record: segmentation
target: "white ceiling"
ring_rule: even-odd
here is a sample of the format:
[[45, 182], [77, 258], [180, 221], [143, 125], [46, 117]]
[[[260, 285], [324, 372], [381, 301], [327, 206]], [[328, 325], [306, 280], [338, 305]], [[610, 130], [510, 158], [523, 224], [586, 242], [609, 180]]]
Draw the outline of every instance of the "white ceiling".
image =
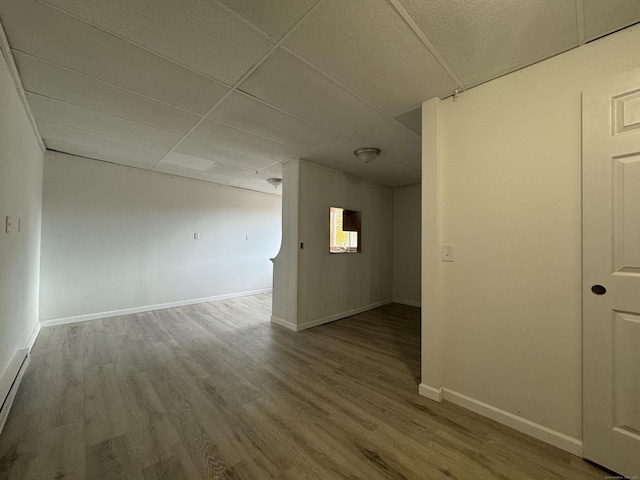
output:
[[[281, 165], [289, 159], [301, 158], [351, 173], [390, 187], [420, 183], [420, 104], [431, 97], [448, 97], [455, 88], [467, 89], [640, 21], [639, 0], [121, 0], [100, 1], [72, 0], [0, 0], [0, 16], [34, 116], [46, 147], [84, 157], [276, 194], [265, 179], [281, 175]], [[375, 146], [383, 151], [375, 161], [365, 165], [352, 154], [356, 147]]]

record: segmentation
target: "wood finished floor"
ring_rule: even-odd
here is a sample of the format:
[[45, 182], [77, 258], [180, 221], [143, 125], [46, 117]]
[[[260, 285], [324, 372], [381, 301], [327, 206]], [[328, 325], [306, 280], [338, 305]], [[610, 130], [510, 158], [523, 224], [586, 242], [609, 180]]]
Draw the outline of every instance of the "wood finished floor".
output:
[[393, 304], [337, 322], [296, 333], [269, 323], [270, 295], [255, 296], [43, 329], [32, 353], [32, 359], [0, 441], [0, 479], [125, 479], [130, 480], [175, 479], [422, 479], [602, 479], [607, 473], [569, 454], [446, 402], [439, 404], [416, 394], [420, 371], [419, 312], [417, 308]]

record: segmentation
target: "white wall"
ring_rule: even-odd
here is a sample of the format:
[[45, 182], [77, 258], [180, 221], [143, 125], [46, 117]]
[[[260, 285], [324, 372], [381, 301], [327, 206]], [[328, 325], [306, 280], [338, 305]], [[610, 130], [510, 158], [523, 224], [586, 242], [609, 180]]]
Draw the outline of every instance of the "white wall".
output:
[[[41, 286], [41, 320], [48, 320], [109, 312], [267, 289], [271, 288], [272, 266], [269, 260], [277, 251], [280, 243], [281, 197], [264, 194], [110, 164], [57, 153], [48, 152], [45, 164], [43, 203]], [[200, 232], [200, 240], [194, 240], [194, 232]]]
[[[633, 27], [462, 93], [454, 103], [450, 98], [437, 104], [437, 121], [424, 126], [423, 139], [437, 136], [438, 148], [422, 154], [424, 165], [433, 170], [433, 156], [438, 156], [441, 224], [440, 242], [454, 244], [455, 263], [441, 263], [441, 274], [435, 283], [442, 287], [442, 318], [438, 318], [437, 305], [423, 306], [423, 333], [443, 345], [441, 362], [429, 360], [428, 352], [423, 352], [423, 382], [432, 389], [445, 388], [445, 398], [464, 400], [458, 393], [470, 398], [469, 405], [510, 414], [552, 430], [562, 448], [573, 449], [564, 440], [579, 446], [581, 428], [581, 91], [598, 80], [640, 66], [640, 57], [635, 46], [640, 44], [640, 28]], [[423, 205], [424, 228], [438, 228], [437, 215]], [[440, 377], [440, 384], [431, 383]]]
[[[2, 380], [10, 363], [17, 351], [26, 348], [31, 336], [38, 325], [38, 305], [42, 178], [43, 154], [8, 69], [4, 56], [0, 55], [0, 380]], [[8, 214], [13, 218], [13, 225], [10, 233], [5, 233], [5, 218]], [[18, 219], [20, 219], [20, 232], [18, 232]]]
[[421, 184], [393, 189], [393, 301], [420, 307], [421, 292]]
[[[276, 280], [274, 287], [274, 308], [272, 320], [290, 328], [299, 330], [348, 316], [390, 302], [392, 297], [392, 191], [344, 173], [303, 161], [296, 161], [285, 166], [284, 205], [297, 206], [297, 220], [288, 223], [288, 215], [283, 218], [283, 238], [290, 238], [276, 258]], [[329, 254], [329, 210], [331, 206], [362, 211], [362, 252], [350, 254]], [[283, 298], [287, 294], [284, 282], [277, 281], [285, 278], [283, 258], [287, 258], [287, 268], [289, 272], [297, 272], [297, 309], [277, 307], [284, 305]], [[286, 181], [298, 179], [298, 190], [289, 186]]]
[[282, 239], [279, 251], [273, 260], [273, 284], [272, 307], [272, 319], [278, 319], [280, 323], [295, 330], [296, 326], [298, 306], [298, 251], [297, 247], [298, 243], [299, 181], [300, 161], [287, 162], [283, 167], [282, 198]]

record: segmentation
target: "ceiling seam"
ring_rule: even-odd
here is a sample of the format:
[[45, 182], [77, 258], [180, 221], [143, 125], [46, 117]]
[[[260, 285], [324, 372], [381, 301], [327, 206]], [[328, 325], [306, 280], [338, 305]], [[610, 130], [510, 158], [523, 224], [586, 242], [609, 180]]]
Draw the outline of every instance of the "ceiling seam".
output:
[[[167, 150], [167, 154], [171, 151], [169, 147], [161, 148], [151, 144], [109, 135], [61, 122], [41, 119], [42, 122], [58, 125], [93, 134], [102, 137], [154, 148], [162, 151]], [[196, 138], [192, 139], [225, 150], [240, 153], [273, 162], [265, 167], [260, 167], [260, 169], [265, 168], [274, 164], [285, 160], [296, 154], [288, 155], [278, 160], [253, 153], [213, 143], [209, 141]], [[161, 129], [142, 123], [133, 121], [120, 117], [89, 109], [70, 103], [58, 100], [50, 97], [25, 90], [27, 92], [45, 98], [47, 98], [79, 108], [121, 120], [124, 120], [129, 122], [176, 136], [181, 136], [181, 134]], [[232, 165], [217, 161], [209, 160], [215, 162], [215, 164], [221, 163], [227, 166], [236, 167], [236, 165]], [[92, 145], [77, 143], [78, 145], [90, 147]], [[301, 148], [290, 146], [299, 150], [305, 150]]]
[[198, 71], [191, 67], [163, 54], [150, 49], [133, 41], [78, 16], [59, 7], [43, 1], [41, 0], [36, 0], [38, 3], [55, 10], [65, 15], [75, 19], [83, 23], [99, 30], [111, 36], [119, 39], [137, 48], [139, 48], [151, 54], [159, 57], [171, 63], [187, 70], [202, 77], [206, 78], [219, 84], [224, 87], [229, 88], [231, 85], [202, 72]]
[[[200, 119], [198, 125], [207, 120], [222, 124], [279, 144], [300, 150], [300, 151], [285, 157], [283, 159], [277, 160], [241, 150], [225, 146], [208, 141], [193, 137], [192, 139], [204, 143], [214, 146], [221, 149], [244, 154], [278, 163], [293, 158], [298, 158], [302, 156], [307, 152], [319, 154], [315, 149], [322, 146], [344, 139], [356, 142], [351, 136], [356, 131], [351, 131], [345, 134], [330, 131], [325, 129], [326, 132], [336, 135], [336, 137], [329, 140], [305, 147], [299, 147], [274, 140], [268, 137], [263, 136], [214, 119], [208, 118], [209, 112], [204, 117]], [[137, 121], [85, 107], [69, 102], [35, 92], [25, 90], [25, 92], [45, 98], [60, 102], [78, 108], [86, 110], [102, 115], [133, 123], [162, 132], [182, 137], [180, 140], [184, 140], [195, 128], [184, 134], [163, 129]], [[139, 93], [97, 78], [54, 63], [27, 53], [16, 50], [28, 56], [39, 59], [47, 63], [58, 66], [61, 68], [115, 87], [154, 101], [170, 106], [195, 115], [201, 115], [195, 113]], [[56, 122], [44, 120], [49, 123], [61, 125], [70, 128], [91, 133], [102, 137], [158, 148], [158, 150], [166, 150], [165, 148], [160, 148], [142, 142], [138, 142], [80, 128], [60, 122]], [[392, 120], [402, 126], [416, 135], [416, 133], [394, 118], [382, 111], [386, 119], [370, 124], [369, 127], [386, 121]], [[165, 155], [154, 166], [154, 168], [182, 142], [177, 142], [174, 146], [167, 150]], [[238, 165], [232, 165], [221, 162], [215, 161], [216, 164], [220, 163], [228, 166], [235, 167]], [[264, 166], [254, 171], [257, 172], [269, 166]], [[272, 106], [266, 102], [261, 101], [264, 105]], [[253, 174], [254, 170], [250, 170], [253, 172], [238, 178]], [[287, 115], [288, 112], [278, 109]], [[302, 119], [298, 119], [307, 123], [310, 123]]]
[[271, 42], [277, 42], [278, 38], [275, 37], [270, 34], [233, 9], [220, 0], [210, 0], [218, 5], [218, 6], [237, 19], [248, 26]]
[[218, 123], [249, 134], [258, 137], [265, 139], [283, 146], [287, 146], [292, 148], [301, 149], [300, 147], [276, 140], [261, 134], [255, 133], [249, 130], [227, 123], [223, 121], [207, 117], [206, 119], [212, 122]]
[[[350, 132], [349, 134], [342, 135], [337, 138], [320, 143], [304, 149], [302, 153], [293, 155], [284, 160], [293, 159], [295, 158], [300, 159], [307, 154], [312, 154], [317, 155], [328, 160], [332, 160], [316, 150], [316, 149], [335, 142], [341, 140], [345, 139], [355, 143], [358, 142], [349, 136], [356, 132]], [[409, 131], [415, 135], [420, 136], [415, 132], [396, 120], [392, 118], [390, 118], [400, 125], [404, 127]], [[399, 163], [408, 159], [404, 159], [402, 160], [397, 160], [391, 163]], [[378, 122], [383, 123], [389, 119]], [[372, 126], [377, 125], [378, 123], [369, 125]], [[339, 163], [341, 161], [333, 160]]]
[[242, 180], [240, 179], [245, 178], [253, 175], [258, 174], [259, 170], [257, 170], [249, 173], [236, 178], [228, 181], [223, 184], [226, 185], [227, 185], [237, 180]]
[[[370, 102], [366, 99], [346, 86], [316, 65], [293, 50], [285, 45], [281, 48], [296, 58], [333, 83], [344, 90], [348, 93], [379, 113], [386, 118], [394, 121], [411, 131], [415, 133], [405, 125], [400, 122], [392, 115], [376, 105]], [[346, 136], [354, 132], [350, 132], [347, 134], [342, 134], [335, 132], [333, 132], [342, 137]]]
[[[50, 61], [32, 54], [16, 49], [11, 49], [14, 51], [26, 56], [30, 57], [59, 68], [82, 76], [133, 94], [141, 97], [176, 109], [198, 117], [202, 115], [201, 113], [195, 112], [155, 98], [147, 95], [113, 83], [76, 70]], [[28, 91], [31, 93], [37, 93], [35, 92]], [[53, 98], [52, 96], [47, 98]], [[179, 132], [178, 135], [182, 135]], [[75, 104], [68, 102], [73, 105]]]
[[[167, 150], [167, 148], [161, 148], [155, 145], [151, 145], [147, 143], [122, 138], [81, 128], [63, 123], [46, 120], [40, 120], [43, 122], [51, 124], [59, 125], [83, 132], [89, 133], [104, 138], [117, 140], [122, 142], [145, 146], [161, 151]], [[275, 159], [236, 149], [219, 145], [204, 140], [196, 139], [196, 140], [216, 147], [222, 149], [247, 155], [273, 162], [265, 166], [259, 168], [254, 171], [258, 171], [284, 161], [292, 156], [288, 155], [280, 159]], [[215, 165], [220, 164], [231, 167], [242, 168], [253, 172], [254, 170], [250, 168], [240, 167], [239, 166], [204, 158], [205, 160], [213, 162]], [[74, 142], [68, 142], [83, 146], [91, 147], [91, 145]], [[195, 158], [203, 158], [192, 155], [178, 152], [174, 152], [183, 155], [191, 156]], [[68, 141], [66, 140], [58, 140], [61, 141]]]
[[[275, 162], [280, 161], [274, 159], [251, 153], [233, 148], [220, 145], [212, 143], [209, 141], [203, 140], [193, 137], [189, 139], [199, 142], [208, 144], [215, 147], [233, 152], [241, 153], [247, 155], [258, 158]], [[166, 153], [171, 153], [175, 147], [175, 146], [170, 150]], [[287, 156], [283, 158], [289, 158]], [[174, 152], [177, 153], [182, 153], [180, 152]], [[218, 163], [223, 163], [219, 162], [215, 161]], [[193, 156], [195, 155], [190, 155]]]
[[255, 193], [276, 196], [280, 196], [280, 195], [262, 191], [253, 190], [237, 186], [232, 186], [230, 185], [212, 182], [198, 178], [190, 177], [178, 174], [159, 171], [152, 171], [148, 169], [140, 167], [115, 163], [105, 160], [97, 159], [77, 154], [65, 152], [54, 149], [47, 149], [52, 152], [88, 160], [100, 162], [119, 167], [134, 169], [147, 173], [151, 172], [172, 177], [202, 182], [208, 185], [212, 185], [220, 187], [235, 188], [249, 191]]
[[40, 119], [41, 122], [58, 125], [80, 131], [92, 134], [109, 139], [120, 140], [118, 141], [126, 142], [149, 147], [157, 149], [162, 151], [167, 148], [161, 148], [155, 145], [151, 145], [143, 142], [126, 139], [105, 134], [67, 124], [65, 123], [53, 121], [48, 120]]
[[[267, 60], [270, 55], [277, 51], [278, 45], [282, 45], [293, 33], [295, 29], [292, 27], [280, 40], [276, 45], [272, 46], [259, 62], [255, 65], [235, 84], [235, 88], [227, 93], [210, 111], [210, 112], [220, 104], [232, 91], [236, 91], [263, 104], [275, 109], [305, 124], [309, 125], [336, 136], [335, 138], [324, 142], [317, 143], [308, 147], [300, 147], [288, 144], [263, 135], [239, 128], [241, 130], [249, 133], [272, 141], [276, 143], [289, 146], [300, 149], [301, 151], [291, 155], [283, 160], [279, 160], [270, 165], [284, 161], [291, 158], [300, 157], [302, 153], [311, 149], [315, 150], [317, 147], [345, 138], [349, 138], [353, 133], [353, 131], [343, 134], [329, 130], [314, 123], [268, 103], [261, 99], [253, 97], [245, 92], [243, 92], [238, 88], [248, 77], [254, 71], [258, 68], [260, 64]], [[74, 15], [64, 11], [57, 7], [47, 4], [48, 7], [59, 10], [65, 15], [75, 18], [82, 23], [90, 25], [101, 31], [103, 31], [107, 34], [134, 46], [166, 60], [171, 63], [179, 66], [195, 73], [200, 77], [210, 79], [218, 84], [227, 86], [227, 84], [200, 72], [196, 71], [191, 68], [163, 55], [157, 53], [118, 35], [108, 31], [96, 25], [79, 18]], [[394, 117], [375, 105], [370, 103], [359, 95], [347, 88], [339, 82], [314, 65], [303, 59], [301, 60], [310, 65], [315, 71], [327, 78], [332, 82], [353, 96], [382, 114], [383, 117], [387, 119], [392, 120], [403, 128], [415, 134], [415, 132]], [[185, 109], [139, 93], [109, 82], [99, 79], [95, 79], [102, 82], [130, 92], [170, 106], [200, 116], [201, 114], [195, 113]], [[317, 2], [305, 13], [294, 26], [298, 25], [298, 24], [323, 2]], [[128, 119], [123, 119], [128, 121], [162, 131], [166, 131], [157, 127], [156, 127]], [[232, 151], [253, 155], [253, 154], [218, 145], [214, 143], [209, 144]], [[96, 111], [98, 114], [116, 118], [122, 118], [117, 116], [102, 112]], [[238, 18], [238, 13], [234, 11], [230, 11], [228, 7], [224, 6], [225, 11], [234, 14], [234, 17]], [[181, 141], [189, 135], [189, 131], [187, 134], [183, 134], [172, 132], [167, 132], [182, 136]], [[235, 128], [239, 127], [219, 121], [217, 122]], [[73, 104], [69, 104], [75, 106], [78, 108], [84, 108], [87, 110], [94, 111], [96, 110], [89, 109]], [[74, 70], [49, 62], [62, 68], [72, 71]], [[199, 119], [201, 121], [205, 118], [207, 118], [210, 113], [208, 113]], [[257, 171], [268, 168], [270, 166], [266, 166], [258, 169]], [[95, 78], [95, 77], [77, 72], [90, 78]], [[177, 142], [170, 151], [176, 148], [176, 146], [181, 142]], [[274, 160], [264, 157], [259, 157], [268, 160]], [[105, 135], [105, 137], [112, 138], [118, 138]], [[220, 1], [214, 0], [218, 3]], [[240, 16], [243, 20], [245, 18]], [[195, 124], [192, 129], [196, 127]], [[283, 48], [287, 48], [285, 45]], [[202, 141], [206, 143], [210, 142]], [[211, 119], [213, 121], [217, 120]]]
[[353, 91], [330, 74], [326, 72], [304, 57], [285, 45], [281, 48], [312, 69], [344, 90], [348, 93], [375, 110], [379, 113], [388, 118], [393, 118], [391, 115], [376, 105], [371, 103], [365, 98]]
[[576, 19], [578, 38], [578, 44], [582, 45], [586, 42], [585, 31], [585, 27], [584, 4], [584, 0], [576, 0]]
[[4, 56], [11, 77], [14, 83], [16, 91], [25, 111], [28, 120], [35, 135], [39, 147], [42, 153], [46, 153], [46, 145], [40, 133], [34, 116], [26, 98], [26, 91], [16, 65], [11, 48], [2, 23], [0, 23], [0, 50]]
[[[92, 150], [92, 154], [96, 151], [105, 153], [114, 156], [122, 158], [124, 160], [135, 160], [144, 162], [146, 160], [142, 157], [129, 154], [126, 157], [112, 150], [101, 147], [97, 147], [80, 142], [48, 137], [55, 142], [61, 143], [78, 147], [87, 148]], [[107, 160], [102, 160], [98, 158], [64, 152], [55, 148], [49, 148], [49, 150], [67, 154], [81, 156], [84, 158], [93, 159], [101, 161], [111, 162]], [[114, 164], [127, 167], [132, 166], [128, 164], [114, 163]], [[149, 168], [140, 167], [135, 167], [147, 170]], [[147, 159], [151, 163], [154, 159]]]
[[629, 25], [623, 26], [619, 26], [605, 33], [601, 34], [597, 34], [596, 36], [592, 36], [585, 39], [585, 44], [593, 42], [602, 38], [633, 27], [640, 25], [640, 20]]
[[[335, 132], [296, 115], [281, 108], [269, 103], [264, 100], [254, 96], [240, 89], [236, 89], [235, 93], [248, 97], [278, 111], [294, 118], [302, 122], [312, 126], [321, 130], [327, 133], [335, 135], [340, 135], [339, 133]], [[286, 49], [286, 47], [284, 46], [281, 48]]]
[[[318, 0], [269, 50], [250, 68], [234, 84], [212, 108], [200, 118], [200, 120], [187, 131], [181, 139], [171, 148], [167, 154], [170, 153], [184, 141], [205, 119], [235, 91], [236, 91], [241, 84], [280, 47], [285, 40], [297, 29], [304, 19], [319, 7], [325, 0]], [[153, 170], [166, 158], [166, 154], [152, 169]]]
[[36, 96], [44, 98], [80, 109], [95, 113], [104, 116], [128, 122], [147, 128], [155, 130], [159, 132], [181, 137], [182, 134], [154, 126], [141, 122], [122, 117], [83, 106], [78, 105], [73, 103], [29, 90], [24, 90], [30, 95]]
[[[47, 99], [80, 109], [95, 113], [102, 116], [113, 118], [158, 131], [160, 133], [164, 133], [180, 137], [184, 134], [168, 130], [130, 119], [90, 108], [46, 95], [25, 89], [24, 91], [30, 95], [32, 95]], [[236, 126], [222, 121], [210, 118], [206, 118], [209, 120], [241, 131], [270, 141], [277, 144], [301, 150], [303, 150], [307, 147], [301, 147], [276, 140], [271, 138]], [[56, 123], [92, 133], [99, 133], [80, 128], [60, 122], [48, 121], [51, 123]], [[200, 140], [217, 146], [218, 145], [206, 140]], [[200, 115], [193, 112], [187, 110], [188, 113], [192, 113], [195, 115]], [[118, 137], [112, 137], [107, 135], [103, 135], [112, 138], [121, 139]], [[339, 134], [331, 132], [327, 132], [338, 136]], [[238, 150], [237, 151], [244, 153], [249, 153]], [[147, 97], [153, 100], [156, 100], [151, 97]], [[133, 142], [143, 144], [142, 142]], [[165, 103], [157, 100], [156, 101], [163, 103]]]
[[[562, 54], [583, 46], [576, 43], [568, 47], [564, 47], [561, 49], [552, 53], [538, 58], [524, 67], [516, 67], [515, 69], [507, 71], [489, 79], [479, 81], [476, 83], [470, 84], [465, 90], [469, 90], [506, 76], [531, 68], [542, 62]], [[440, 97], [441, 100], [453, 97], [455, 92], [452, 93], [444, 97]], [[589, 43], [592, 40], [586, 40], [585, 44]]]
[[449, 75], [453, 81], [457, 84], [458, 88], [465, 89], [465, 85], [455, 73], [445, 60], [440, 54], [435, 47], [429, 40], [425, 34], [401, 4], [399, 0], [388, 0], [418, 37], [440, 65]]
[[[208, 117], [234, 90], [239, 93], [321, 130], [336, 136], [332, 141], [339, 140], [353, 133], [342, 134], [318, 125], [251, 95], [239, 89], [240, 85], [281, 46], [285, 50], [323, 76], [388, 119], [392, 120], [413, 133], [415, 132], [376, 105], [370, 102], [341, 83], [318, 67], [283, 44], [295, 31], [303, 20], [325, 1], [319, 0], [264, 54], [259, 61], [255, 64], [231, 87], [218, 80], [203, 74], [115, 34], [81, 18], [46, 2], [39, 2], [58, 11], [122, 40], [136, 47], [147, 51], [181, 67], [185, 68], [199, 75], [212, 80], [226, 88], [231, 88], [226, 93], [203, 117], [214, 121], [218, 121]], [[56, 63], [35, 55], [16, 49], [12, 49], [20, 53], [40, 60], [47, 63], [137, 95], [197, 116], [203, 115], [163, 101], [62, 65]], [[187, 133], [173, 132], [140, 122], [80, 106], [69, 102], [64, 102], [72, 105], [102, 114], [118, 118], [177, 135], [186, 137], [202, 123], [202, 118]], [[278, 141], [247, 130], [239, 129], [281, 144], [305, 150], [326, 144], [331, 141], [323, 142], [307, 147], [299, 147]], [[182, 142], [178, 141], [171, 149], [168, 154]], [[219, 122], [234, 128], [239, 127], [223, 122]], [[42, 95], [53, 100], [62, 101], [54, 98]]]

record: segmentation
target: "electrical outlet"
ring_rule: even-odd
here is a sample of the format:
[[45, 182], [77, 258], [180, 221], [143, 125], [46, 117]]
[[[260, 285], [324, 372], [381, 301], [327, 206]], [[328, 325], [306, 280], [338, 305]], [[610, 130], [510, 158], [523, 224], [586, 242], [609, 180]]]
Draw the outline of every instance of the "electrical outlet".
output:
[[7, 215], [6, 217], [5, 224], [5, 232], [7, 233], [11, 233], [12, 222], [12, 218], [11, 217]]
[[200, 233], [196, 232], [195, 234], [194, 232], [194, 238], [195, 240], [199, 240], [200, 238]]

